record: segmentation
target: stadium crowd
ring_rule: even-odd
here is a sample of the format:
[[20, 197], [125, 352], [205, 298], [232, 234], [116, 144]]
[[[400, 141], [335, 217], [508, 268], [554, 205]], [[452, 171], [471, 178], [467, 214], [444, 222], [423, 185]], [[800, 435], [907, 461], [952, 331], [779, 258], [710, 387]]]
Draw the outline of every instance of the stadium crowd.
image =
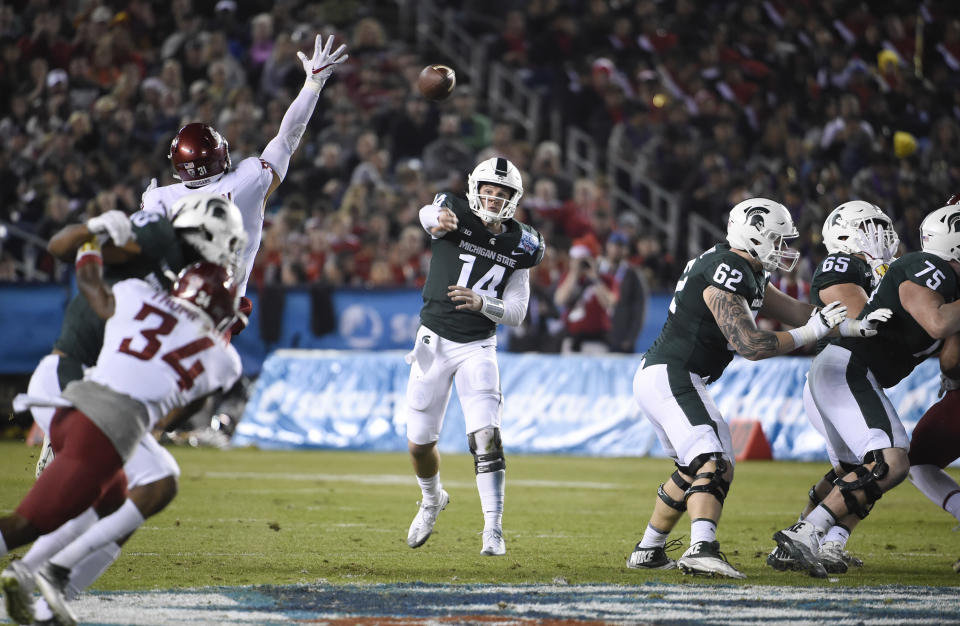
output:
[[[569, 177], [557, 142], [530, 143], [517, 124], [488, 114], [486, 93], [462, 82], [448, 101], [431, 104], [416, 92], [415, 79], [426, 62], [400, 32], [397, 4], [349, 2], [175, 0], [161, 7], [146, 0], [17, 1], [0, 5], [0, 218], [9, 227], [0, 243], [0, 280], [61, 279], [51, 258], [11, 234], [14, 229], [45, 239], [65, 224], [115, 208], [134, 212], [151, 178], [174, 183], [167, 157], [170, 139], [183, 124], [196, 120], [212, 124], [228, 139], [235, 164], [267, 143], [303, 77], [294, 52], [311, 48], [315, 31], [347, 41], [351, 57], [326, 88], [283, 185], [268, 203], [261, 249], [251, 285], [423, 286], [429, 261], [429, 244], [416, 214], [440, 190], [463, 191], [472, 164], [493, 155], [507, 156], [524, 174], [525, 195], [516, 217], [543, 232], [549, 250], [533, 277], [533, 298], [525, 337], [542, 348], [565, 335], [595, 340], [614, 326], [622, 281], [638, 267], [639, 297], [621, 304], [620, 318], [641, 315], [645, 290], [670, 288], [685, 260], [640, 226], [638, 215], [611, 211], [607, 179]], [[800, 229], [805, 264], [782, 284], [799, 290], [817, 261], [821, 224], [830, 209], [854, 197], [874, 202], [894, 217], [907, 250], [919, 249], [918, 222], [955, 192], [960, 172], [960, 8], [947, 0], [921, 2], [918, 9], [890, 1], [698, 2], [691, 0], [490, 0], [441, 3], [488, 48], [489, 57], [510, 67], [560, 111], [564, 124], [581, 126], [597, 143], [639, 163], [644, 175], [676, 195], [682, 213], [699, 213], [722, 228], [730, 207], [748, 196], [771, 197], [787, 205]], [[579, 309], [590, 324], [577, 327], [570, 313]]]

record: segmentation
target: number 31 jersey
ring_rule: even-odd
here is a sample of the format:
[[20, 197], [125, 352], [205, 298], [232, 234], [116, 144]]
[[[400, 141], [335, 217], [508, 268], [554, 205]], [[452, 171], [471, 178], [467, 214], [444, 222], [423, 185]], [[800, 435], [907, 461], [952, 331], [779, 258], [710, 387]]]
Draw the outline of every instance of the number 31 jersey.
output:
[[228, 390], [241, 375], [241, 362], [237, 351], [224, 337], [210, 330], [196, 311], [189, 309], [164, 291], [158, 290], [143, 280], [129, 279], [117, 283], [112, 287], [116, 303], [114, 315], [106, 322], [103, 347], [95, 366], [86, 373], [86, 378], [141, 402], [147, 407], [151, 428], [158, 419], [170, 411], [219, 389]]
[[913, 252], [904, 255], [892, 263], [861, 313], [860, 318], [880, 308], [890, 308], [893, 312], [891, 319], [879, 325], [877, 335], [868, 339], [843, 338], [834, 341], [852, 352], [855, 360], [872, 372], [881, 386], [885, 388], [893, 386], [911, 372], [923, 360], [939, 352], [942, 342], [932, 338], [906, 310], [900, 301], [899, 288], [902, 283], [908, 281], [933, 290], [942, 296], [946, 304], [955, 301], [958, 295], [957, 277], [949, 262], [929, 253]]
[[488, 338], [496, 333], [496, 323], [477, 311], [456, 310], [456, 305], [447, 294], [449, 285], [465, 286], [480, 294], [501, 298], [510, 276], [517, 270], [530, 268], [540, 263], [544, 254], [545, 245], [542, 236], [534, 229], [513, 219], [503, 222], [505, 230], [498, 234], [491, 233], [470, 209], [465, 199], [442, 193], [434, 202], [451, 209], [458, 219], [458, 229], [432, 240], [432, 257], [426, 282], [422, 293], [424, 304], [420, 313], [421, 323], [444, 338], [463, 343]]
[[763, 303], [768, 274], [762, 270], [754, 271], [748, 260], [733, 252], [728, 244], [719, 244], [688, 262], [678, 283], [669, 307], [667, 320], [658, 337], [644, 356], [645, 365], [654, 364], [676, 365], [696, 374], [711, 382], [717, 379], [732, 359], [734, 352], [704, 300], [703, 293], [708, 286], [743, 296], [755, 317]]

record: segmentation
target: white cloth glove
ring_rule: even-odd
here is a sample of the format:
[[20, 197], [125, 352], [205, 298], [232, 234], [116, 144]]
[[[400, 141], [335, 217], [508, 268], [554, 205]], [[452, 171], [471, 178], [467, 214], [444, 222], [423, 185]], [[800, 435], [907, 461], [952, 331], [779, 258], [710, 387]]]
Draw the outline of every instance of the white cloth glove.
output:
[[881, 308], [872, 312], [862, 319], [846, 319], [842, 321], [839, 328], [841, 336], [846, 337], [871, 337], [877, 334], [879, 324], [888, 321], [892, 315], [892, 311], [888, 308]]
[[347, 49], [345, 44], [341, 44], [332, 54], [330, 51], [334, 41], [334, 36], [330, 34], [324, 46], [320, 33], [315, 37], [315, 50], [313, 56], [309, 59], [301, 50], [296, 53], [303, 66], [306, 76], [305, 85], [319, 93], [328, 79], [332, 74], [336, 65], [343, 63], [350, 57], [343, 52]]
[[86, 224], [88, 231], [97, 236], [98, 242], [102, 245], [108, 240], [118, 247], [126, 244], [132, 237], [132, 226], [128, 216], [121, 210], [112, 210], [88, 220]]
[[856, 242], [862, 252], [871, 259], [877, 260], [888, 263], [892, 260], [899, 247], [899, 239], [892, 229], [883, 228], [874, 223], [867, 223], [863, 230], [858, 230]]
[[156, 178], [151, 178], [151, 180], [148, 186], [145, 190], [145, 192], [147, 192], [157, 188], [158, 186], [158, 179]]
[[795, 347], [812, 344], [828, 334], [830, 330], [842, 322], [846, 317], [847, 307], [838, 300], [830, 303], [821, 309], [814, 309], [807, 323], [803, 326], [789, 331], [794, 340]]

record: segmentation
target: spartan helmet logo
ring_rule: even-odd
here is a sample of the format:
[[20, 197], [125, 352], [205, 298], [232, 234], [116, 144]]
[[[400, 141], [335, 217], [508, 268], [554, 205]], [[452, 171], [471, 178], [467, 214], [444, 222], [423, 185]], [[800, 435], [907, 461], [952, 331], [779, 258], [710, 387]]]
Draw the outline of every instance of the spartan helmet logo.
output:
[[756, 207], [749, 210], [746, 215], [746, 224], [754, 227], [759, 230], [763, 230], [765, 223], [763, 216], [765, 214], [769, 214], [770, 211], [764, 207]]
[[953, 214], [947, 218], [949, 232], [956, 233], [960, 232], [960, 212]]

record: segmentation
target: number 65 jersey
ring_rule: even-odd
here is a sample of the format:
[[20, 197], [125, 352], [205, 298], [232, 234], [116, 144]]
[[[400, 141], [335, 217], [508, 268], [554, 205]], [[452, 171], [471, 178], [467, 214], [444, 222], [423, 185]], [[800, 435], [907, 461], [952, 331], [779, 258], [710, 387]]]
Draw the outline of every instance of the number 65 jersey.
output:
[[661, 364], [674, 365], [697, 374], [709, 382], [715, 381], [734, 357], [734, 349], [728, 343], [703, 297], [704, 289], [711, 287], [743, 296], [755, 318], [763, 303], [765, 286], [769, 278], [768, 272], [753, 269], [749, 261], [731, 250], [729, 244], [719, 244], [687, 263], [670, 304], [666, 323], [651, 347], [644, 355], [644, 365]]
[[853, 359], [872, 372], [880, 385], [885, 388], [893, 386], [911, 372], [920, 362], [939, 352], [942, 342], [931, 337], [904, 308], [900, 300], [899, 287], [906, 280], [930, 289], [941, 295], [947, 304], [957, 299], [958, 284], [956, 275], [948, 261], [926, 252], [912, 252], [904, 255], [892, 263], [860, 314], [860, 318], [880, 308], [890, 308], [894, 313], [889, 321], [879, 325], [877, 336], [865, 341], [845, 338], [833, 341], [853, 354]]
[[162, 290], [158, 290], [143, 280], [129, 279], [116, 283], [112, 288], [116, 303], [114, 315], [106, 321], [103, 346], [95, 366], [86, 373], [85, 379], [93, 381], [140, 402], [146, 406], [149, 417], [148, 430], [163, 416], [172, 410], [219, 389], [228, 390], [241, 375], [241, 362], [237, 351], [223, 336], [213, 330], [203, 314], [183, 304]]

